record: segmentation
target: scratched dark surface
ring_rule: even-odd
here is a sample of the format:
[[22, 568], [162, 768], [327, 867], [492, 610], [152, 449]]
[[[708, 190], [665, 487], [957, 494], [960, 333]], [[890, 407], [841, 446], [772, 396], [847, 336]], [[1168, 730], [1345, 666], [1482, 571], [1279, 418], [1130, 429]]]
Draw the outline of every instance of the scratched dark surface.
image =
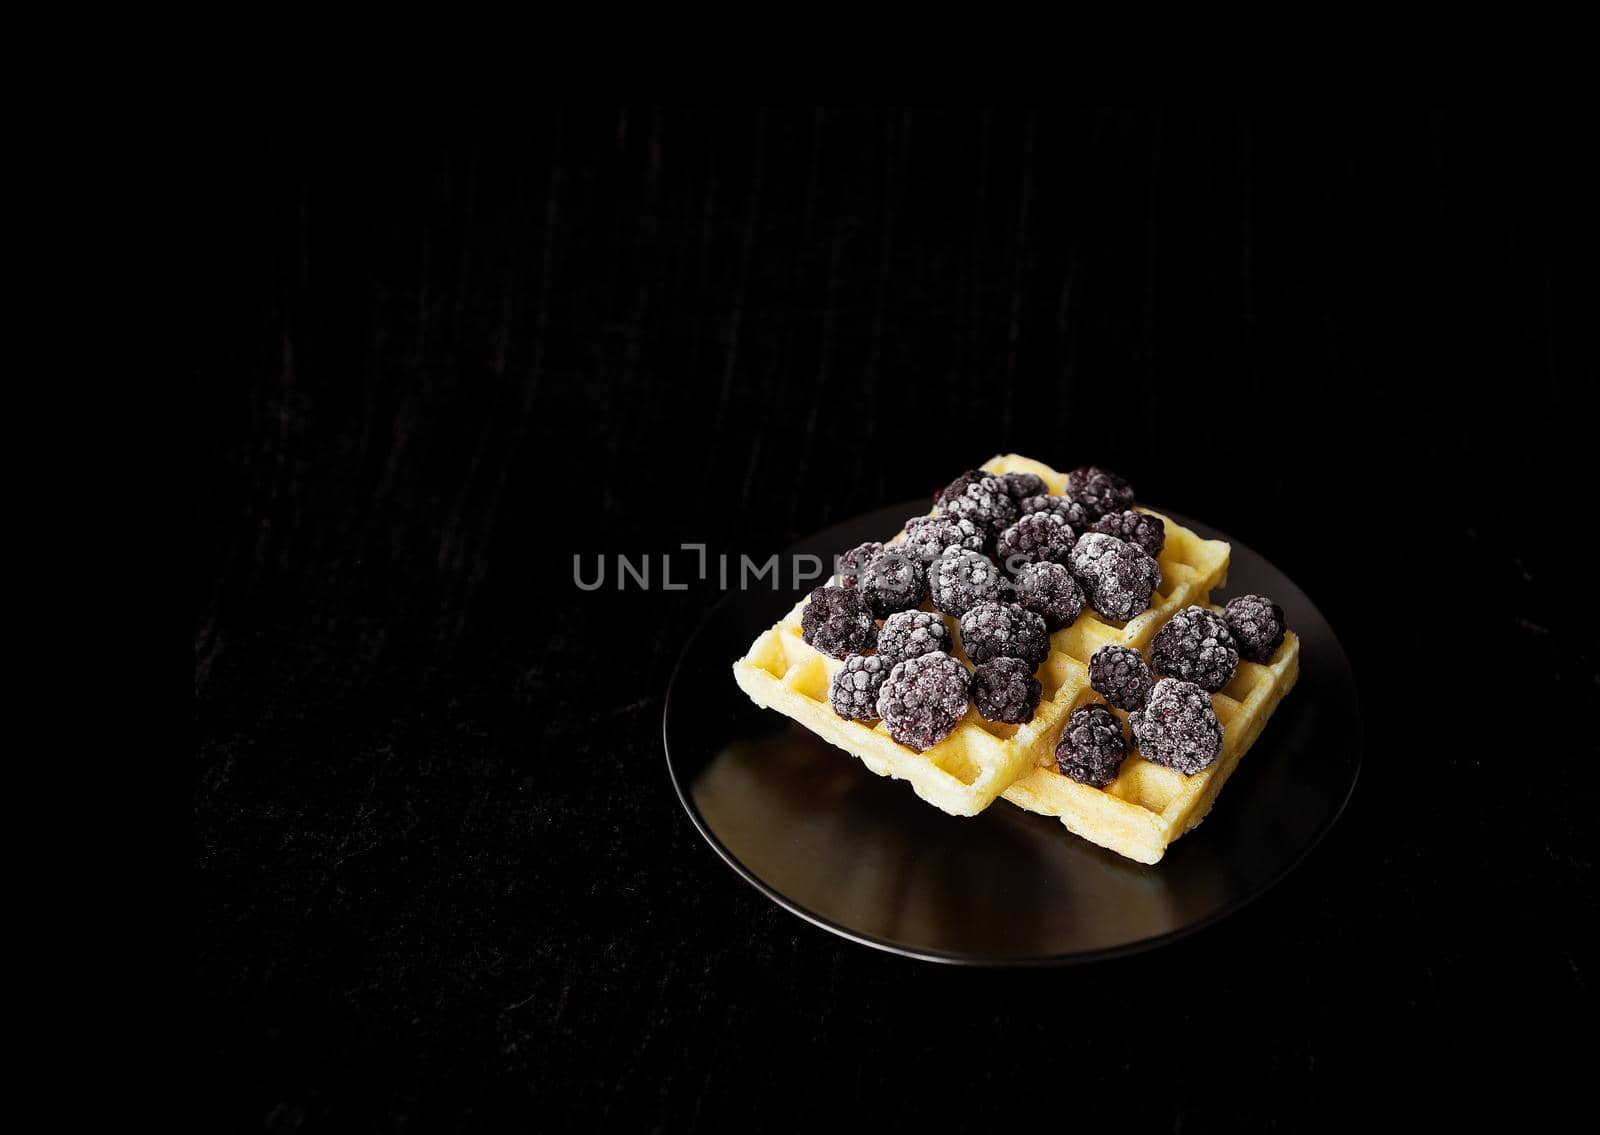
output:
[[[208, 1130], [773, 1129], [862, 1119], [989, 1129], [1027, 1097], [1075, 1117], [1101, 1106], [1130, 1129], [1314, 1127], [1384, 1084], [1429, 1112], [1507, 1092], [1549, 1102], [1569, 1086], [1575, 1056], [1547, 1042], [1548, 1022], [1592, 1015], [1595, 624], [1572, 599], [1591, 573], [1561, 534], [1586, 528], [1593, 338], [1591, 207], [1576, 130], [1540, 111], [1279, 113], [644, 110], [537, 112], [506, 133], [347, 130], [323, 143], [288, 125], [261, 132], [216, 167], [220, 222], [200, 237], [195, 836], [197, 1053]], [[745, 886], [701, 842], [675, 802], [660, 755], [661, 703], [673, 660], [717, 588], [578, 591], [572, 554], [669, 552], [685, 541], [762, 557], [825, 525], [931, 488], [1004, 449], [1122, 469], [1148, 499], [1205, 519], [1268, 555], [1315, 599], [1343, 638], [1361, 682], [1368, 740], [1364, 778], [1342, 823], [1289, 882], [1227, 922], [1155, 954], [1063, 972], [957, 972], [879, 955], [804, 925]]]

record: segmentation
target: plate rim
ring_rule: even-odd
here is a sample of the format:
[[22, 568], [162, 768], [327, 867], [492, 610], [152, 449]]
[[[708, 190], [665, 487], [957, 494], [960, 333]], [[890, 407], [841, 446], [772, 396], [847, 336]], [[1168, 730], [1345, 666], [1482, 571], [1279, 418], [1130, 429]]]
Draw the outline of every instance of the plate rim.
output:
[[[1197, 934], [1271, 892], [1319, 847], [1344, 814], [1360, 780], [1365, 754], [1365, 735], [1358, 683], [1348, 655], [1336, 632], [1331, 634], [1354, 698], [1355, 748], [1350, 778], [1335, 808], [1306, 844], [1273, 875], [1249, 893], [1230, 900], [1208, 914], [1180, 928], [1139, 940], [1070, 953], [1029, 957], [982, 957], [921, 947], [864, 934], [798, 904], [758, 877], [720, 841], [696, 808], [673, 762], [668, 728], [680, 672], [699, 638], [714, 621], [720, 611], [742, 593], [729, 591], [707, 610], [680, 650], [668, 680], [661, 720], [663, 756], [670, 781], [680, 804], [703, 839], [738, 876], [777, 905], [822, 930], [883, 953], [948, 966], [997, 969], [1052, 968], [1092, 963], [1152, 951]], [[1296, 587], [1333, 632], [1332, 626], [1308, 594], [1266, 557], [1210, 525], [1199, 524], [1220, 539], [1261, 559]], [[849, 526], [887, 506], [824, 528], [785, 547], [779, 555], [790, 555], [836, 528]], [[1196, 522], [1182, 514], [1151, 505], [1144, 506], [1196, 531]], [[915, 510], [921, 498], [905, 502], [904, 507]]]

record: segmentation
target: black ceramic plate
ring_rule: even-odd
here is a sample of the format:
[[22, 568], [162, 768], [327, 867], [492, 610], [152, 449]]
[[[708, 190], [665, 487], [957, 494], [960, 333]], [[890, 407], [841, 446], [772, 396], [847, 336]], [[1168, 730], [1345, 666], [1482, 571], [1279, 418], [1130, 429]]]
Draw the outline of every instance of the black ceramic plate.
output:
[[[997, 965], [1070, 963], [1132, 952], [1174, 940], [1236, 910], [1288, 873], [1335, 823], [1356, 781], [1362, 750], [1357, 693], [1347, 659], [1327, 622], [1299, 588], [1263, 558], [1232, 540], [1228, 596], [1260, 592], [1279, 602], [1302, 642], [1301, 679], [1232, 776], [1204, 824], [1171, 846], [1160, 865], [1142, 866], [1073, 836], [1058, 822], [998, 801], [974, 819], [948, 816], [920, 800], [907, 784], [874, 775], [859, 762], [778, 713], [756, 707], [735, 683], [730, 667], [756, 637], [798, 601], [799, 593], [766, 589], [732, 593], [718, 605], [683, 651], [669, 690], [663, 722], [668, 767], [683, 805], [706, 840], [741, 876], [782, 906], [829, 931], [874, 947], [941, 962]], [[830, 529], [788, 551], [827, 557], [869, 539], [882, 539], [924, 506], [913, 501]], [[1207, 537], [1228, 539], [1204, 525], [1175, 515], [1173, 519]]]

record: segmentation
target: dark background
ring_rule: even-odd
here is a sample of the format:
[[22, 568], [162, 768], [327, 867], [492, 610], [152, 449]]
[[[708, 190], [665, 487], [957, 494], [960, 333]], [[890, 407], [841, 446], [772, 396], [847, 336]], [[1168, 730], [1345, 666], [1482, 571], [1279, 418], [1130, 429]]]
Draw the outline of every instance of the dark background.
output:
[[[982, 1126], [1028, 1100], [1065, 1118], [1099, 1106], [1132, 1127], [1310, 1125], [1387, 1087], [1431, 1112], [1506, 1094], [1536, 1108], [1569, 1087], [1577, 1059], [1548, 1030], [1592, 1016], [1594, 625], [1589, 606], [1587, 385], [1594, 379], [1587, 131], [1545, 109], [1256, 112], [636, 109], [538, 111], [512, 127], [278, 126], [255, 133], [207, 178], [221, 218], [199, 230], [195, 832], [197, 1045], [208, 1125], [220, 1129], [780, 1126], [855, 1116]], [[715, 858], [676, 803], [662, 760], [659, 719], [672, 662], [716, 590], [581, 593], [571, 585], [572, 553], [668, 551], [687, 540], [762, 557], [825, 525], [932, 489], [992, 453], [1015, 450], [1063, 467], [1092, 460], [1125, 472], [1145, 499], [1206, 520], [1262, 552], [1302, 585], [1341, 634], [1361, 684], [1368, 740], [1363, 778], [1341, 824], [1296, 874], [1259, 903], [1176, 947], [1087, 968], [1025, 973], [949, 971], [840, 942], [769, 904]]]

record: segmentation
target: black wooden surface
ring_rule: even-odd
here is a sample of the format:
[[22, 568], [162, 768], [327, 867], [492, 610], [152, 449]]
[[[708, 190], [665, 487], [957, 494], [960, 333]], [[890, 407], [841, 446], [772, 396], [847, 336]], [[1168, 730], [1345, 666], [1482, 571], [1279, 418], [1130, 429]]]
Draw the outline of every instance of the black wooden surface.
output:
[[[289, 123], [260, 131], [211, 172], [221, 219], [192, 235], [199, 243], [195, 850], [199, 1072], [208, 1125], [218, 1129], [777, 1128], [865, 1119], [987, 1128], [1027, 1095], [1074, 1117], [1101, 1106], [1129, 1128], [1315, 1126], [1388, 1085], [1421, 1114], [1510, 1095], [1536, 1107], [1572, 1089], [1575, 1070], [1549, 1023], [1592, 1016], [1594, 624], [1587, 601], [1587, 387], [1595, 378], [1583, 130], [1535, 111], [1058, 112], [657, 110], [540, 110], [506, 131], [367, 124], [323, 138]], [[718, 862], [676, 806], [660, 754], [661, 698], [678, 649], [717, 589], [579, 592], [573, 554], [670, 552], [684, 541], [761, 557], [828, 523], [932, 489], [963, 468], [1004, 450], [1123, 470], [1144, 496], [1230, 531], [1285, 569], [1329, 615], [1358, 669], [1369, 735], [1364, 779], [1341, 825], [1298, 873], [1259, 904], [1186, 942], [1147, 956], [1062, 972], [951, 972], [839, 942], [770, 905]]]

